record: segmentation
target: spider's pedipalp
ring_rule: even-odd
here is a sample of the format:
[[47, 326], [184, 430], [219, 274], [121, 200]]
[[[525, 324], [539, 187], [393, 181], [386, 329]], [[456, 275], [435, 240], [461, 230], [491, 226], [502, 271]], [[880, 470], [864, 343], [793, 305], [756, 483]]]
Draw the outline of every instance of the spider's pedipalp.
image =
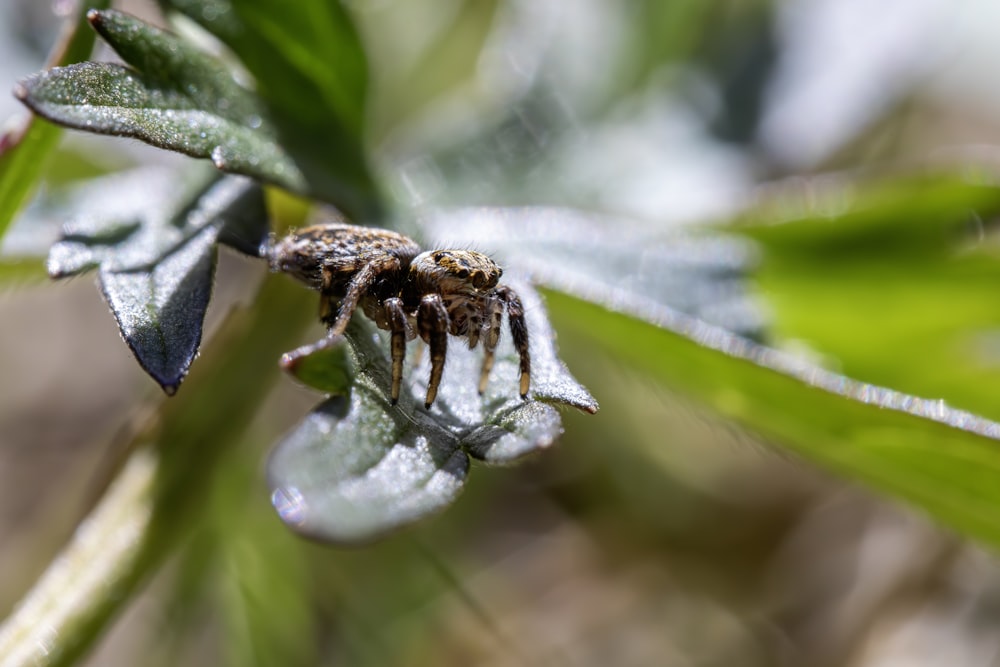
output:
[[531, 364], [527, 326], [524, 316], [523, 306], [517, 294], [507, 286], [499, 286], [496, 290], [496, 295], [505, 305], [507, 310], [510, 329], [514, 345], [519, 354], [520, 364], [520, 383], [519, 390], [521, 398], [526, 398], [530, 385]]
[[483, 338], [484, 356], [478, 388], [480, 394], [484, 393], [488, 383], [488, 379], [494, 363], [495, 352], [499, 339], [502, 321], [503, 303], [497, 296], [491, 296], [484, 300], [484, 320], [482, 326], [486, 333]]
[[439, 294], [430, 294], [422, 297], [417, 314], [417, 320], [420, 337], [429, 344], [430, 350], [431, 371], [426, 394], [425, 407], [429, 409], [435, 399], [442, 375], [446, 356], [449, 321], [447, 311]]

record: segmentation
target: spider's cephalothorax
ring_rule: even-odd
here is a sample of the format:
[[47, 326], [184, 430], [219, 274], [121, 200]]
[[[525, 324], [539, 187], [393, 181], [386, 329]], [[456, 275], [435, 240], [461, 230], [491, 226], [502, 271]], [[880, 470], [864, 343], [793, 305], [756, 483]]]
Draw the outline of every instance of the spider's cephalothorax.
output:
[[394, 404], [399, 397], [406, 342], [418, 336], [430, 346], [431, 370], [425, 402], [428, 409], [436, 397], [445, 362], [448, 334], [465, 337], [471, 350], [482, 340], [485, 353], [479, 384], [480, 394], [485, 390], [500, 334], [503, 310], [507, 310], [512, 339], [520, 357], [520, 396], [526, 397], [530, 383], [530, 360], [527, 331], [521, 301], [513, 290], [498, 283], [503, 270], [488, 256], [469, 250], [435, 250], [423, 252], [414, 240], [392, 231], [335, 223], [328, 223], [297, 230], [269, 248], [269, 258], [273, 269], [287, 272], [321, 292], [321, 318], [329, 327], [331, 338], [342, 335], [358, 306], [381, 328], [391, 333], [392, 378], [391, 399]]

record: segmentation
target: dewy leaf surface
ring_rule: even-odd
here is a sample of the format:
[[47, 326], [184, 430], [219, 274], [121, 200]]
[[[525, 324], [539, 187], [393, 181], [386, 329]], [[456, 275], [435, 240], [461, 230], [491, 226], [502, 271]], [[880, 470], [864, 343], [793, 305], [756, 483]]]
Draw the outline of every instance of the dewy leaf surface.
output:
[[307, 189], [300, 169], [275, 138], [276, 131], [269, 123], [267, 111], [254, 94], [236, 83], [221, 62], [197, 50], [179, 38], [117, 11], [90, 12], [91, 23], [133, 68], [107, 63], [84, 63], [40, 72], [21, 81], [14, 93], [36, 113], [56, 123], [91, 132], [136, 138], [155, 146], [200, 158], [207, 158], [224, 171], [252, 176], [302, 193]]
[[[597, 411], [596, 401], [570, 374], [556, 355], [553, 335], [540, 296], [526, 284], [508, 281], [523, 300], [529, 330], [533, 367], [531, 391], [527, 400], [520, 399], [517, 388], [518, 358], [510, 341], [502, 337], [489, 386], [482, 397], [476, 389], [481, 362], [480, 350], [470, 351], [456, 338], [449, 339], [448, 360], [438, 398], [429, 411], [422, 406], [430, 364], [427, 356], [406, 368], [402, 395], [396, 407], [389, 405], [390, 370], [388, 337], [357, 316], [348, 331], [356, 376], [349, 398], [339, 397], [324, 402], [276, 446], [268, 466], [275, 507], [288, 525], [311, 536], [337, 542], [354, 542], [372, 539], [440, 510], [453, 501], [464, 483], [470, 456], [491, 464], [508, 464], [550, 445], [562, 431], [560, 416], [554, 405], [569, 405], [590, 413]], [[410, 358], [417, 347], [411, 343]]]
[[197, 352], [213, 283], [217, 241], [226, 241], [244, 251], [261, 246], [268, 230], [262, 190], [249, 179], [237, 177], [217, 178], [205, 172], [184, 178], [170, 170], [145, 169], [97, 180], [75, 196], [85, 212], [65, 225], [61, 240], [52, 247], [48, 261], [49, 274], [57, 279], [97, 268], [100, 284], [125, 340], [144, 369], [170, 394], [175, 392]]

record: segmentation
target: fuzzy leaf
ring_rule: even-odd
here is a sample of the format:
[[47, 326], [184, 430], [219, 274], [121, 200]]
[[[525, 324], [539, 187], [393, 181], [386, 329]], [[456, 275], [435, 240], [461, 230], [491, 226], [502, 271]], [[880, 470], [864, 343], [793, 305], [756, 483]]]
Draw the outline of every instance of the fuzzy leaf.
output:
[[306, 184], [297, 165], [278, 143], [266, 111], [254, 94], [237, 84], [222, 63], [188, 45], [185, 41], [118, 11], [92, 12], [88, 16], [92, 24], [134, 69], [110, 63], [85, 63], [47, 70], [20, 81], [14, 93], [36, 113], [56, 123], [90, 132], [136, 138], [155, 146], [200, 158], [210, 158], [219, 169], [268, 181], [299, 192], [306, 192]]
[[315, 408], [304, 421], [277, 445], [269, 463], [269, 477], [278, 514], [293, 528], [317, 538], [343, 543], [369, 540], [442, 509], [452, 502], [463, 485], [470, 455], [491, 464], [509, 464], [550, 445], [562, 431], [560, 415], [553, 405], [569, 405], [590, 413], [598, 411], [596, 401], [573, 378], [556, 355], [554, 338], [539, 295], [525, 283], [507, 282], [521, 295], [531, 339], [532, 387], [528, 400], [520, 399], [517, 388], [518, 360], [512, 343], [502, 338], [489, 386], [482, 397], [475, 391], [482, 357], [451, 338], [445, 375], [436, 401], [429, 411], [422, 406], [430, 364], [426, 358], [408, 368], [398, 406], [389, 405], [390, 369], [388, 337], [358, 316], [347, 330], [356, 373], [349, 399], [332, 399]]
[[446, 240], [448, 244], [488, 248], [504, 267], [532, 277], [536, 283], [586, 296], [589, 291], [622, 290], [661, 303], [743, 335], [758, 337], [766, 321], [752, 298], [747, 277], [757, 262], [756, 246], [737, 236], [676, 226], [664, 228], [610, 215], [553, 207], [472, 207], [427, 210], [419, 221], [425, 237]]
[[125, 340], [144, 369], [171, 395], [175, 392], [196, 355], [213, 282], [217, 242], [227, 240], [245, 250], [261, 245], [268, 231], [262, 190], [247, 178], [205, 178], [205, 174], [185, 180], [170, 171], [145, 169], [99, 180], [77, 195], [78, 200], [103, 202], [87, 210], [98, 212], [73, 218], [64, 229], [62, 239], [51, 248], [48, 261], [49, 274], [57, 279], [98, 268], [100, 284]]

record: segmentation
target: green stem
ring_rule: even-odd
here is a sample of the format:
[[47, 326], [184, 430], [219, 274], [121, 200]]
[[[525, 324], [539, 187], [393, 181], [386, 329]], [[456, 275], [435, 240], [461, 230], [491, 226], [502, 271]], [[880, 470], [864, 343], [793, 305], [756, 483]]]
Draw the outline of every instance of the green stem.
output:
[[75, 659], [119, 604], [134, 588], [142, 572], [143, 537], [148, 534], [153, 515], [153, 491], [157, 462], [157, 456], [146, 447], [136, 451], [85, 522], [79, 526], [67, 548], [50, 566], [0, 630], [0, 656], [4, 667], [19, 665], [47, 666], [65, 664]]
[[[177, 397], [164, 401], [154, 445], [135, 448], [122, 471], [74, 537], [0, 629], [0, 667], [69, 665], [86, 653], [135, 591], [178, 546], [183, 544], [198, 523], [209, 492], [221, 471], [222, 454], [242, 441], [243, 432], [277, 376], [277, 361], [281, 352], [294, 346], [315, 313], [314, 295], [281, 276], [272, 276], [264, 285], [251, 309], [232, 315], [212, 341]], [[150, 435], [142, 435], [136, 442], [149, 441]]]

